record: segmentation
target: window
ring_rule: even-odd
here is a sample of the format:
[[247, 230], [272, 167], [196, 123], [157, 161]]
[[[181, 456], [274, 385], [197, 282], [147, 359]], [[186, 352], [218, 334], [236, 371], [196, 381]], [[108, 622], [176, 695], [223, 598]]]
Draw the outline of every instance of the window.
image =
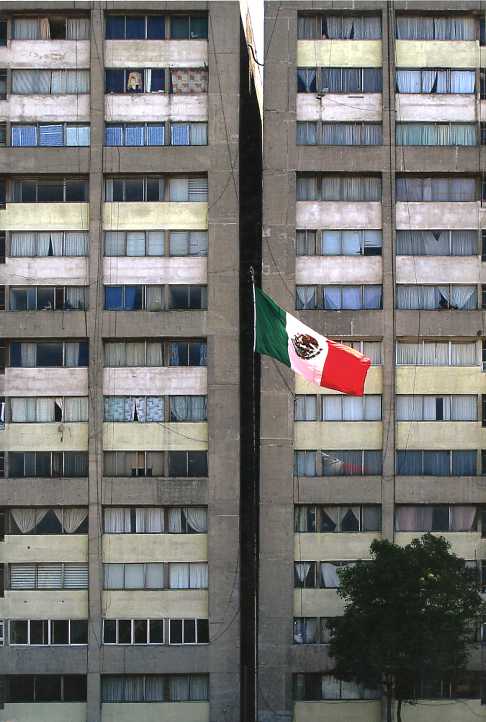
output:
[[71, 562], [39, 563], [27, 564], [17, 563], [9, 564], [10, 590], [17, 590], [74, 589], [88, 589], [88, 564]]
[[163, 422], [165, 418], [164, 410], [165, 406], [165, 401], [164, 397], [160, 396], [147, 397], [143, 396], [138, 397], [124, 396], [104, 396], [104, 421], [119, 422], [139, 422], [143, 423], [158, 422]]
[[86, 507], [33, 508], [23, 507], [9, 509], [7, 515], [7, 533], [15, 535], [30, 534], [42, 535], [49, 534], [88, 534], [88, 511]]
[[328, 624], [329, 618], [323, 617], [294, 617], [293, 628], [293, 640], [295, 644], [329, 644], [331, 637], [331, 631]]
[[6, 232], [4, 231], [0, 231], [0, 263], [5, 263], [6, 249]]
[[382, 285], [342, 286], [334, 285], [332, 286], [296, 286], [296, 310], [314, 310], [318, 309], [330, 311], [345, 310], [377, 310], [382, 308]]
[[342, 339], [333, 339], [338, 343], [346, 345], [358, 351], [366, 356], [370, 359], [373, 366], [378, 366], [382, 364], [382, 345], [380, 341], [370, 341]]
[[465, 476], [475, 476], [477, 472], [477, 450], [443, 450], [437, 451], [415, 450], [396, 450], [396, 474], [401, 475]]
[[5, 69], [0, 69], [0, 100], [5, 100], [7, 97], [7, 70]]
[[445, 395], [441, 396], [423, 395], [396, 395], [396, 415], [398, 421], [476, 421], [478, 417], [477, 396], [473, 395]]
[[184, 534], [207, 533], [207, 507], [104, 507], [104, 534], [112, 534], [143, 533], [147, 534], [156, 533], [169, 533]]
[[9, 311], [19, 311], [46, 310], [53, 311], [60, 310], [64, 311], [83, 310], [87, 310], [88, 306], [87, 301], [87, 287], [79, 287], [75, 286], [59, 287], [38, 286], [36, 287], [26, 287], [10, 288], [10, 300]]
[[[7, 130], [6, 123], [4, 122], [0, 122], [0, 146], [4, 148], [7, 144]], [[0, 45], [1, 47], [1, 42]]]
[[53, 124], [55, 123], [43, 124], [38, 124], [30, 125], [11, 125], [11, 146], [16, 147], [30, 147], [35, 146], [44, 147], [55, 146], [53, 147], [68, 146], [89, 146], [90, 142], [90, 126], [86, 124], [77, 125], [64, 123]]
[[88, 641], [88, 620], [78, 620], [70, 619], [62, 620], [9, 620], [9, 642], [10, 646], [64, 645], [87, 645]]
[[476, 40], [476, 19], [472, 16], [413, 16], [403, 15], [396, 18], [396, 37], [401, 40]]
[[48, 178], [33, 179], [24, 178], [15, 178], [13, 182], [12, 193], [13, 202], [21, 203], [80, 202], [88, 202], [88, 180], [82, 177], [72, 178]]
[[203, 310], [207, 309], [207, 286], [197, 285], [172, 285], [168, 286], [169, 296], [169, 310]]
[[39, 231], [10, 231], [10, 257], [34, 257], [57, 256], [88, 256], [88, 231], [62, 231], [58, 232], [50, 231], [45, 232]]
[[170, 18], [170, 37], [173, 39], [190, 39], [208, 39], [208, 20], [207, 16], [189, 15], [172, 15]]
[[396, 123], [396, 145], [439, 146], [475, 146], [478, 144], [476, 124], [464, 123], [409, 123]]
[[477, 346], [476, 342], [458, 342], [425, 340], [418, 342], [398, 341], [396, 347], [396, 365], [448, 366], [457, 367], [478, 366], [478, 361]]
[[471, 94], [475, 93], [475, 87], [476, 79], [474, 70], [454, 69], [445, 69], [447, 68], [433, 69], [429, 68], [423, 69], [403, 69], [401, 68], [396, 70], [396, 90], [398, 93], [427, 94]]
[[10, 409], [10, 423], [16, 423], [77, 422], [84, 422], [88, 420], [88, 397], [9, 397]]
[[[362, 397], [343, 396], [333, 395], [324, 395], [317, 397], [318, 401], [316, 404], [316, 418], [309, 418], [309, 414], [305, 420], [340, 421], [368, 421], [381, 420], [381, 396], [377, 395], [366, 395]], [[302, 415], [301, 408], [302, 400], [308, 397], [296, 395], [295, 404], [295, 420], [299, 421]]]
[[10, 367], [87, 367], [89, 359], [89, 347], [87, 341], [75, 342], [20, 342], [12, 341], [10, 344]]
[[478, 254], [478, 230], [396, 230], [396, 254], [412, 256], [466, 256]]
[[[109, 68], [105, 69], [105, 93], [109, 94], [136, 93], [163, 93], [167, 91], [166, 84], [167, 75], [165, 68]], [[133, 137], [132, 133], [129, 137]]]
[[[366, 475], [380, 475], [382, 471], [382, 450], [351, 450], [347, 451], [327, 450], [313, 452], [295, 451], [295, 473], [299, 476], [343, 476]], [[314, 458], [309, 458], [309, 454], [314, 454]]]
[[154, 15], [145, 16], [141, 15], [107, 15], [105, 19], [105, 38], [112, 40], [127, 39], [148, 40], [161, 40], [165, 39], [165, 25], [166, 19], [164, 15]]
[[340, 580], [338, 570], [344, 567], [353, 566], [356, 562], [344, 561], [328, 561], [324, 562], [306, 561], [301, 562], [294, 562], [294, 584], [295, 588], [338, 588], [340, 585]]
[[90, 71], [86, 69], [71, 70], [65, 69], [60, 70], [36, 69], [11, 69], [12, 94], [31, 95], [37, 94], [42, 95], [88, 94], [90, 91]]
[[381, 532], [381, 506], [377, 505], [357, 505], [348, 506], [294, 505], [294, 533], [329, 533], [376, 532]]
[[170, 145], [176, 146], [208, 145], [208, 127], [206, 122], [172, 122], [170, 125]]
[[207, 619], [169, 619], [169, 644], [207, 644], [209, 641], [209, 628]]
[[208, 583], [208, 566], [206, 562], [168, 563], [156, 562], [158, 563], [148, 563], [104, 564], [104, 589], [116, 589], [120, 590], [141, 589], [207, 589]]
[[122, 477], [157, 477], [166, 476], [164, 464], [164, 453], [160, 451], [114, 451], [112, 452], [104, 452], [104, 476], [113, 477], [119, 476]]
[[396, 289], [397, 297], [397, 309], [406, 310], [420, 309], [423, 310], [473, 310], [478, 308], [478, 300], [477, 287], [473, 285], [465, 286], [453, 284], [449, 285], [434, 286], [430, 285], [406, 285], [398, 284]]
[[347, 93], [382, 93], [382, 68], [340, 68], [318, 67], [316, 68], [297, 68], [297, 93], [304, 93]]
[[89, 39], [90, 23], [88, 18], [80, 17], [44, 16], [40, 17], [17, 17], [12, 20], [12, 40], [85, 40]]
[[169, 410], [170, 414], [169, 418], [171, 422], [194, 422], [207, 421], [207, 396], [199, 396], [191, 395], [181, 396], [169, 396]]
[[[207, 306], [207, 287], [200, 285], [148, 286], [105, 286], [105, 310], [124, 311], [142, 310], [151, 311], [174, 310], [205, 310]], [[164, 300], [168, 296], [168, 306]]]
[[141, 341], [105, 341], [104, 350], [105, 367], [152, 367], [175, 366], [207, 366], [207, 341], [194, 339], [187, 341], [180, 339], [172, 341], [154, 340]]
[[61, 452], [38, 451], [24, 452], [17, 452], [9, 451], [8, 456], [8, 477], [13, 478], [21, 478], [30, 477], [35, 478], [88, 477], [88, 452], [75, 452], [71, 451]]
[[105, 179], [105, 201], [110, 202], [161, 202], [165, 201], [176, 202], [208, 202], [208, 182], [207, 177], [177, 177], [155, 176], [132, 176], [130, 177], [109, 177]]
[[209, 699], [209, 680], [208, 675], [187, 674], [181, 675], [101, 675], [102, 703], [123, 702], [176, 702], [205, 701]]
[[441, 504], [443, 505], [421, 505], [411, 506], [401, 505], [396, 508], [395, 515], [395, 530], [400, 531], [458, 532], [468, 531], [476, 531], [478, 514], [476, 506], [466, 506]]
[[350, 201], [354, 202], [369, 201], [382, 201], [381, 177], [366, 176], [324, 175], [316, 176], [297, 174], [297, 201]]
[[[105, 231], [105, 256], [161, 256], [165, 255], [178, 256], [206, 256], [208, 248], [208, 231], [202, 231], [120, 231]], [[168, 243], [166, 243], [166, 233], [168, 238]]]
[[368, 689], [354, 682], [347, 682], [339, 680], [330, 673], [299, 673], [294, 675], [294, 700], [299, 701], [336, 700], [379, 699], [381, 696], [381, 691]]
[[351, 123], [343, 122], [337, 122], [333, 123], [316, 121], [297, 121], [297, 145], [381, 145], [383, 141], [382, 123], [353, 122]]
[[208, 477], [208, 468], [207, 451], [170, 451], [168, 454], [168, 475], [171, 477], [180, 477], [184, 478], [189, 477]]
[[377, 230], [296, 230], [296, 256], [331, 255], [381, 255], [382, 249], [382, 230]]
[[55, 702], [87, 702], [87, 690], [86, 675], [10, 675], [6, 678], [6, 689], [5, 702], [10, 703]]
[[164, 619], [103, 619], [103, 643], [109, 645], [131, 645], [164, 644]]
[[165, 143], [165, 123], [143, 123], [137, 124], [111, 123], [105, 125], [105, 146], [163, 146]]
[[379, 16], [355, 15], [357, 16], [323, 15], [310, 16], [304, 15], [298, 15], [298, 39], [326, 39], [373, 40], [382, 38], [381, 27], [381, 19]]
[[5, 46], [7, 45], [8, 33], [8, 21], [5, 19], [0, 19], [0, 46]]
[[396, 176], [396, 200], [408, 202], [466, 202], [479, 200], [478, 190], [476, 179], [472, 177], [447, 176], [428, 177]]

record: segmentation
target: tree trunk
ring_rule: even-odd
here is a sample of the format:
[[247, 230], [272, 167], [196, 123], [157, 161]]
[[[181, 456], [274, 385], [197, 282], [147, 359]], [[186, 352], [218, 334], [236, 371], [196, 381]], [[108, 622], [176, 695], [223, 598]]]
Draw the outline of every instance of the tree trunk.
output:
[[403, 700], [399, 699], [397, 701], [397, 722], [402, 722], [402, 717], [401, 713], [402, 705]]

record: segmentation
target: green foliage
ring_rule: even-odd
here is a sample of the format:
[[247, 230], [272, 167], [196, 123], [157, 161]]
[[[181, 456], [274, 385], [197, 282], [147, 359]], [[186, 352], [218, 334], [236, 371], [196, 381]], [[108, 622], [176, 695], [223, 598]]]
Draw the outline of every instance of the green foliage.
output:
[[451, 553], [449, 543], [443, 538], [427, 534], [402, 547], [385, 540], [376, 540], [371, 544], [372, 559], [340, 571], [341, 587], [339, 591], [345, 602], [345, 615], [330, 621], [333, 634], [329, 651], [335, 662], [335, 675], [343, 679], [355, 680], [370, 688], [383, 685], [386, 697], [409, 701], [415, 699], [414, 684], [418, 677], [439, 678], [454, 676], [464, 669], [468, 657], [467, 646], [472, 640], [475, 627], [479, 620], [482, 602], [479, 594], [477, 577], [465, 569], [465, 561]]

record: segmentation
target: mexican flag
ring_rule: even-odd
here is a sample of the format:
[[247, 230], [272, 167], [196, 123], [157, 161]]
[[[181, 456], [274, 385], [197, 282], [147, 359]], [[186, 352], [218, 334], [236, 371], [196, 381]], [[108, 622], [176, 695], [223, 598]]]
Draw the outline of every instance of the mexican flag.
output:
[[268, 296], [258, 288], [254, 288], [255, 309], [254, 324], [254, 351], [270, 356], [280, 361], [307, 380], [319, 386], [336, 390], [346, 394], [359, 396], [363, 395], [366, 376], [371, 360], [352, 348], [328, 339], [317, 333], [281, 308]]

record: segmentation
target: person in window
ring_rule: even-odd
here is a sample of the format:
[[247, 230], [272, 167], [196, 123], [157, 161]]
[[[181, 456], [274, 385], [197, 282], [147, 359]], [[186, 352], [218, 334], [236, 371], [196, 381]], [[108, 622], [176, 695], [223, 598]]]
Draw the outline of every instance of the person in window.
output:
[[127, 91], [132, 92], [143, 92], [142, 76], [141, 72], [137, 71], [130, 71], [128, 75], [127, 84]]

